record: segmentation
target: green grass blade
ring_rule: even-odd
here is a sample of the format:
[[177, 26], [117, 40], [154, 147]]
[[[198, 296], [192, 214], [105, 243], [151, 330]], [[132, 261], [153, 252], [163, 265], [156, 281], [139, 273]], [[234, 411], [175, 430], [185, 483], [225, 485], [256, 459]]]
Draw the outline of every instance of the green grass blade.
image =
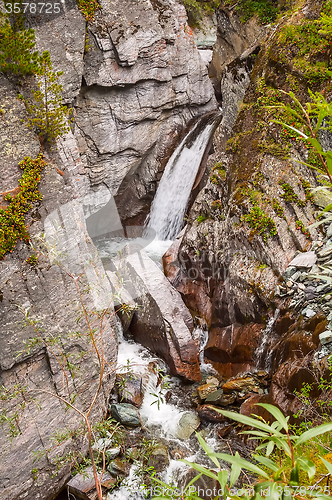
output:
[[284, 428], [287, 433], [288, 429], [288, 424], [286, 419], [282, 412], [275, 406], [270, 404], [261, 403], [257, 403], [257, 406], [260, 406], [267, 410], [270, 414], [274, 416], [274, 417], [280, 425]]
[[269, 425], [260, 421], [260, 420], [233, 412], [222, 410], [216, 409], [217, 412], [221, 414], [227, 418], [237, 421], [243, 424], [248, 426], [257, 428], [280, 437], [284, 437], [284, 435], [278, 431], [274, 429]]
[[234, 456], [222, 453], [215, 453], [214, 455], [218, 458], [227, 462], [230, 462], [231, 464], [235, 463], [242, 468], [249, 470], [260, 476], [268, 479], [269, 477], [264, 471], [254, 464], [251, 463], [244, 459], [243, 459], [239, 456]]
[[327, 432], [328, 432], [332, 431], [332, 423], [327, 423], [320, 425], [311, 429], [310, 429], [302, 434], [296, 442], [294, 446], [296, 447], [306, 442], [311, 439]]

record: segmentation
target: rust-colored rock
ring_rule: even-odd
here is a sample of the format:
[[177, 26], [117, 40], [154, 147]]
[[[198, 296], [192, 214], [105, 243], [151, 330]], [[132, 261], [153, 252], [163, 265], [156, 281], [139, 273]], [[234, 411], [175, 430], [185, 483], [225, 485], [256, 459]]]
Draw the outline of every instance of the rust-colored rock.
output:
[[242, 372], [252, 369], [254, 366], [253, 356], [259, 344], [264, 325], [260, 324], [251, 323], [247, 325], [234, 324], [223, 328], [214, 328], [210, 331], [208, 343], [205, 350], [205, 355], [207, 359], [222, 376], [229, 377], [234, 376]]
[[207, 396], [218, 388], [219, 384], [219, 380], [217, 378], [213, 377], [209, 377], [209, 380], [206, 381], [206, 383], [198, 387], [197, 390], [200, 399], [202, 400], [206, 399]]
[[226, 417], [225, 417], [218, 412], [218, 408], [215, 407], [211, 405], [204, 404], [197, 407], [197, 411], [200, 418], [203, 420], [210, 422], [223, 422], [227, 421]]
[[251, 417], [253, 415], [259, 415], [267, 420], [271, 420], [271, 415], [265, 410], [261, 407], [257, 406], [257, 403], [267, 403], [267, 395], [260, 395], [256, 394], [251, 396], [243, 402], [240, 408], [240, 414]]
[[229, 393], [234, 391], [239, 392], [249, 392], [253, 391], [256, 392], [255, 389], [259, 390], [259, 386], [256, 381], [254, 377], [247, 375], [248, 376], [238, 377], [234, 378], [227, 381], [222, 387], [222, 388], [225, 393]]
[[128, 403], [133, 405], [139, 408], [142, 404], [143, 398], [142, 379], [136, 375], [124, 374], [117, 374], [116, 379], [116, 386], [118, 390], [119, 396], [120, 401], [124, 403]]

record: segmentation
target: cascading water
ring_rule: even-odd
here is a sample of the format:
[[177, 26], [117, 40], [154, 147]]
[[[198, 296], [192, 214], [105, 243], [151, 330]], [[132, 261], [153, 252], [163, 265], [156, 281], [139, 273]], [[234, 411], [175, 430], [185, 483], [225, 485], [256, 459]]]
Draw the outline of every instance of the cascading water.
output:
[[[178, 432], [180, 419], [187, 412], [180, 398], [174, 405], [166, 402], [161, 385], [158, 381], [158, 374], [151, 368], [151, 364], [155, 363], [166, 369], [164, 362], [152, 354], [144, 347], [124, 338], [121, 322], [117, 319], [117, 330], [119, 346], [118, 353], [118, 373], [125, 372], [129, 360], [132, 373], [139, 375], [142, 379], [144, 390], [144, 398], [139, 410], [140, 415], [145, 429], [152, 438], [163, 439], [169, 446], [178, 449], [185, 450], [185, 456], [188, 461], [195, 461], [210, 467], [212, 464], [205, 463], [206, 457], [202, 449], [198, 446], [196, 438], [192, 436], [189, 440], [182, 440], [178, 438]], [[146, 498], [147, 491], [143, 490], [141, 478], [137, 474], [137, 465], [133, 464], [128, 477], [122, 483], [120, 487], [108, 494], [107, 500], [142, 500]], [[160, 476], [167, 484], [174, 483], [184, 487], [189, 469], [183, 462], [179, 462], [175, 453], [168, 466]], [[215, 450], [222, 451], [220, 442], [216, 439], [214, 427], [212, 423], [206, 430], [208, 444]], [[174, 394], [181, 384], [177, 378], [170, 378], [170, 388], [174, 401]], [[196, 328], [196, 336], [202, 335], [203, 330]], [[207, 337], [203, 336], [202, 345], [206, 343]], [[157, 399], [160, 394], [159, 405], [155, 404]], [[183, 454], [177, 457], [182, 458]]]
[[162, 177], [152, 204], [147, 226], [155, 231], [158, 239], [162, 241], [169, 240], [173, 240], [181, 230], [183, 224], [183, 220], [192, 188], [204, 154], [212, 134], [215, 128], [216, 119], [215, 115], [207, 121], [203, 119], [189, 132], [175, 150], [168, 162]]
[[261, 368], [267, 371], [270, 371], [271, 360], [272, 356], [272, 351], [270, 348], [275, 340], [274, 336], [271, 336], [273, 329], [273, 327], [280, 313], [280, 309], [276, 309], [273, 317], [270, 318], [263, 333], [260, 344], [255, 353], [256, 365], [259, 368]]

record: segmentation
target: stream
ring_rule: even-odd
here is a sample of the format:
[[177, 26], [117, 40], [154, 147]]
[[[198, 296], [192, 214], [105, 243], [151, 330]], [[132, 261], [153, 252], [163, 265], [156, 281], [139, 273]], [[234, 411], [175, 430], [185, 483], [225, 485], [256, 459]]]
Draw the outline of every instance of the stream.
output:
[[[181, 381], [175, 377], [169, 377], [169, 386], [166, 391], [171, 394], [170, 399], [166, 402], [167, 397], [159, 382], [157, 373], [151, 369], [151, 364], [157, 364], [162, 371], [168, 371], [164, 361], [150, 353], [147, 349], [131, 340], [124, 339], [121, 321], [117, 321], [117, 329], [119, 346], [118, 351], [118, 373], [125, 373], [129, 362], [131, 372], [143, 380], [144, 397], [139, 411], [146, 433], [150, 439], [161, 440], [166, 443], [169, 451], [169, 464], [159, 476], [166, 484], [172, 484], [181, 489], [188, 481], [189, 466], [178, 460], [185, 457], [187, 461], [194, 461], [210, 467], [212, 465], [199, 445], [194, 434], [189, 438], [185, 439], [179, 436], [181, 432], [181, 418], [194, 414], [193, 410], [188, 410], [188, 399], [184, 397], [187, 392], [188, 398], [192, 390], [189, 385], [187, 391], [183, 392]], [[107, 500], [144, 500], [148, 492], [151, 496], [159, 492], [151, 487], [142, 487], [142, 477], [136, 475], [138, 466], [133, 464], [128, 475], [119, 488], [108, 494]], [[211, 448], [215, 451], [225, 451], [218, 440], [214, 424], [207, 424], [204, 428], [204, 437]], [[213, 366], [203, 362], [202, 369], [206, 375], [214, 372]], [[207, 337], [201, 329], [196, 328], [196, 336], [200, 335], [201, 340], [206, 343]], [[156, 404], [156, 397], [160, 397], [159, 404]], [[204, 345], [202, 345], [202, 354], [204, 351]]]

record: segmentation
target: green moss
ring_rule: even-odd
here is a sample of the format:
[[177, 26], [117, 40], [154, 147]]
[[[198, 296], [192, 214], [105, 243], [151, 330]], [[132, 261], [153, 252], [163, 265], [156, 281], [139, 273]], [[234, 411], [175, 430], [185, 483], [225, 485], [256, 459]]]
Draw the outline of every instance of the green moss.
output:
[[219, 162], [213, 167], [212, 172], [210, 179], [212, 184], [221, 186], [220, 185], [226, 180], [226, 172], [221, 162]]
[[95, 16], [96, 10], [100, 8], [100, 6], [97, 0], [77, 0], [77, 1], [79, 8], [87, 21], [93, 21]]
[[260, 172], [256, 172], [254, 175], [253, 180], [253, 184], [256, 188], [257, 187], [264, 182], [265, 179], [263, 174]]
[[25, 226], [24, 216], [32, 207], [31, 203], [42, 199], [42, 195], [38, 192], [38, 184], [40, 180], [41, 172], [45, 166], [43, 155], [41, 154], [34, 160], [28, 157], [19, 163], [20, 168], [24, 171], [22, 177], [19, 181], [20, 191], [15, 197], [7, 196], [7, 201], [9, 201], [9, 206], [5, 209], [0, 209], [0, 260], [2, 260], [7, 252], [12, 252], [16, 245], [18, 240], [29, 241], [29, 235]]
[[236, 11], [239, 13], [241, 21], [245, 22], [254, 16], [257, 16], [261, 24], [271, 23], [271, 22], [275, 21], [279, 12], [278, 5], [278, 1], [268, 0], [225, 0], [224, 4], [230, 6], [234, 6]]
[[199, 224], [209, 219], [209, 216], [205, 215], [199, 215], [196, 220], [197, 220], [198, 224]]
[[26, 258], [26, 263], [33, 267], [36, 266], [37, 262], [37, 258], [33, 253], [27, 260]]
[[288, 148], [275, 142], [271, 142], [263, 141], [265, 142], [260, 142], [258, 145], [259, 150], [263, 153], [266, 153], [281, 159], [285, 160], [289, 158]]
[[284, 210], [282, 206], [280, 204], [276, 198], [273, 198], [272, 202], [272, 206], [274, 211], [278, 217], [284, 217]]
[[280, 195], [284, 200], [286, 202], [295, 204], [302, 208], [306, 205], [306, 201], [301, 200], [295, 192], [293, 188], [287, 183], [282, 182], [284, 181], [279, 181], [279, 185], [283, 188], [284, 193]]
[[311, 191], [312, 188], [309, 182], [302, 178], [300, 179], [301, 183], [301, 184], [305, 192], [306, 200], [307, 201], [311, 201], [309, 202], [314, 203], [314, 197]]
[[296, 220], [295, 228], [298, 230], [300, 230], [309, 240], [310, 238], [310, 234], [306, 229], [302, 221], [300, 220]]
[[267, 215], [258, 205], [254, 205], [248, 214], [242, 216], [241, 220], [246, 222], [249, 226], [249, 227], [262, 236], [263, 240], [266, 242], [268, 237], [276, 236], [277, 232], [275, 223], [272, 218]]
[[[327, 80], [331, 77], [329, 73], [329, 51], [332, 40], [332, 15], [331, 2], [327, 2], [322, 9], [321, 15], [319, 19], [311, 20], [302, 20], [300, 25], [292, 26], [285, 26], [281, 31], [279, 38], [279, 46], [283, 46], [283, 50], [287, 55], [287, 59], [292, 60], [295, 68], [301, 72], [310, 86], [316, 86]], [[284, 45], [288, 46], [288, 50], [285, 49]]]

